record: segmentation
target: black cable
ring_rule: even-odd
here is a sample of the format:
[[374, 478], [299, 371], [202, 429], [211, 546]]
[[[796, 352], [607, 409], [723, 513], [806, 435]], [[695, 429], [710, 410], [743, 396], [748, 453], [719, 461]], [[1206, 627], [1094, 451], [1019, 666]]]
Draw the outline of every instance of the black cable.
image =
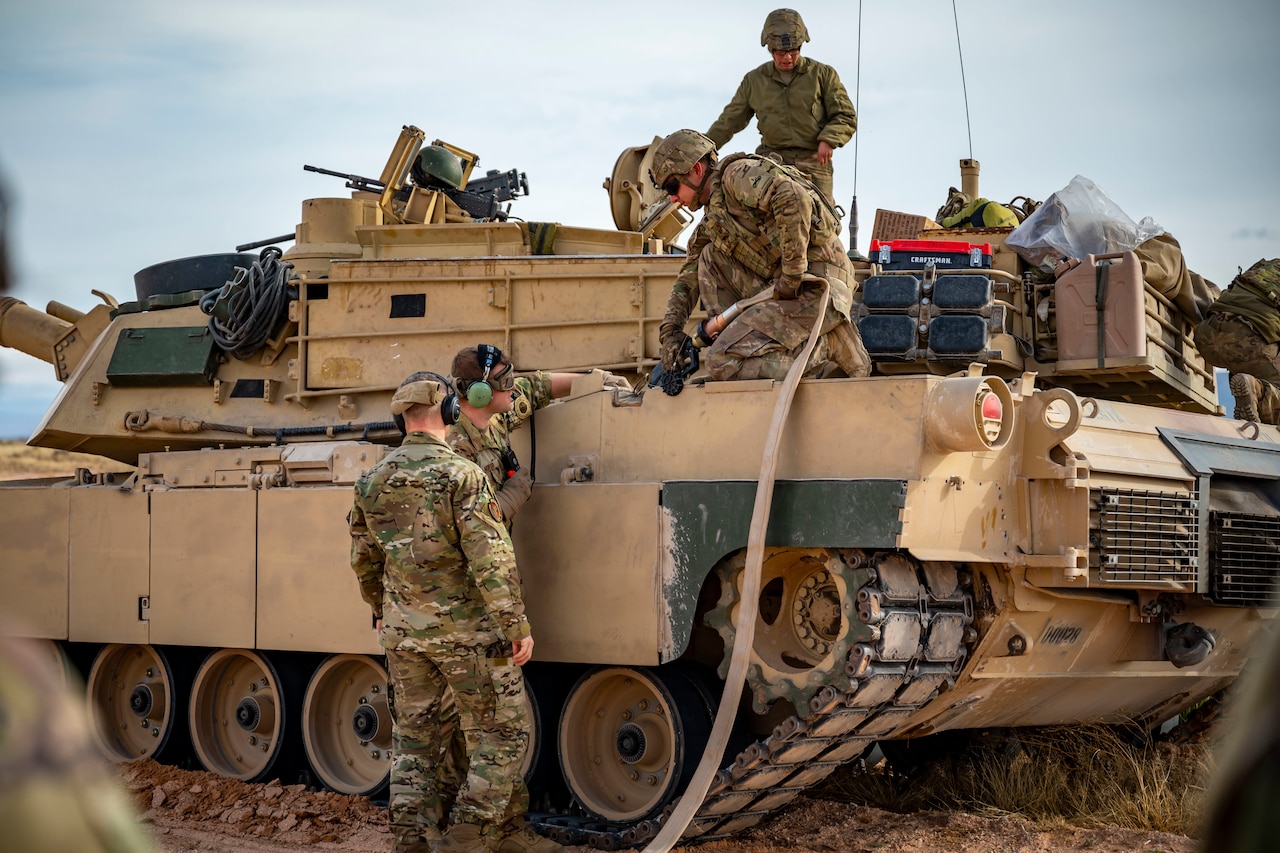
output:
[[293, 264], [281, 261], [281, 249], [271, 246], [263, 250], [258, 259], [248, 268], [236, 267], [234, 278], [218, 290], [206, 293], [200, 300], [200, 309], [210, 316], [208, 326], [215, 341], [222, 350], [241, 360], [251, 357], [264, 347], [275, 329], [286, 316], [289, 293], [287, 278]]

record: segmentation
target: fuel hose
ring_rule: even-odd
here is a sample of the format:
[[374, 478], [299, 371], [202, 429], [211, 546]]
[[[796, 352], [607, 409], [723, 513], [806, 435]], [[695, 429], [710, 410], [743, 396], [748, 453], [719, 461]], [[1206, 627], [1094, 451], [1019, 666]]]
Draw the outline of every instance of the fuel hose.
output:
[[823, 288], [816, 318], [803, 351], [791, 367], [782, 385], [765, 441], [751, 524], [749, 529], [747, 553], [742, 582], [741, 605], [738, 609], [730, 665], [708, 743], [698, 766], [685, 792], [655, 838], [645, 847], [643, 853], [668, 853], [680, 840], [702, 803], [718, 770], [732, 730], [752, 650], [758, 610], [767, 523], [770, 514], [779, 447], [796, 389], [820, 335], [830, 297], [830, 290], [825, 278], [806, 274], [803, 280], [819, 282]]

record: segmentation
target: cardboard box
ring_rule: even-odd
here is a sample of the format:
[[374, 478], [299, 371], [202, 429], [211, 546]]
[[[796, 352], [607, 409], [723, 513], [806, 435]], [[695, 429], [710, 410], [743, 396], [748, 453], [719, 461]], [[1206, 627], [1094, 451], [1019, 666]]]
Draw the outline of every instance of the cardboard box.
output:
[[921, 231], [928, 229], [939, 229], [940, 225], [927, 216], [918, 215], [881, 209], [877, 209], [872, 232], [872, 239], [884, 242], [901, 239], [914, 240], [919, 238]]

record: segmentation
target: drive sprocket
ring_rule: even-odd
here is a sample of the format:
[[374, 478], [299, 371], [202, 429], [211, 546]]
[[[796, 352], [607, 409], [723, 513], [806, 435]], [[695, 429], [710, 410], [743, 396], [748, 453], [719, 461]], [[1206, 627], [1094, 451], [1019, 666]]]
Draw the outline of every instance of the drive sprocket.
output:
[[[845, 664], [851, 645], [866, 640], [870, 632], [855, 618], [856, 592], [869, 577], [869, 572], [853, 568], [836, 551], [829, 549], [768, 548], [762, 567], [760, 604], [747, 678], [756, 712], [763, 713], [778, 699], [787, 699], [802, 715], [816, 692], [828, 684], [842, 690], [848, 686]], [[706, 624], [716, 630], [724, 640], [725, 654], [719, 666], [719, 677], [725, 678], [736, 631], [734, 626], [740, 602], [745, 553], [739, 553], [720, 564], [721, 595], [715, 607], [706, 614]], [[861, 563], [855, 553], [851, 561]]]

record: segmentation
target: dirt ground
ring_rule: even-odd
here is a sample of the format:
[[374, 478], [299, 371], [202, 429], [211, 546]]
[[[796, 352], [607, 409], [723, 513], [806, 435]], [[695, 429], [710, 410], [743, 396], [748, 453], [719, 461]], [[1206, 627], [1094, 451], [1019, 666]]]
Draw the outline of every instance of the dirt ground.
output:
[[[392, 846], [385, 810], [364, 798], [309, 791], [300, 785], [250, 784], [145, 761], [118, 767], [118, 772], [163, 853], [222, 851], [229, 853], [300, 853], [304, 851], [387, 851]], [[907, 815], [803, 797], [799, 803], [742, 836], [688, 847], [701, 853], [856, 853], [867, 851], [910, 853], [1020, 853], [1027, 851], [1089, 851], [1093, 853], [1132, 853], [1136, 851], [1197, 853], [1197, 841], [1183, 836], [1115, 828], [1087, 829], [1036, 827], [1022, 820], [958, 813], [922, 812]], [[590, 848], [574, 847], [571, 853], [586, 853]]]

